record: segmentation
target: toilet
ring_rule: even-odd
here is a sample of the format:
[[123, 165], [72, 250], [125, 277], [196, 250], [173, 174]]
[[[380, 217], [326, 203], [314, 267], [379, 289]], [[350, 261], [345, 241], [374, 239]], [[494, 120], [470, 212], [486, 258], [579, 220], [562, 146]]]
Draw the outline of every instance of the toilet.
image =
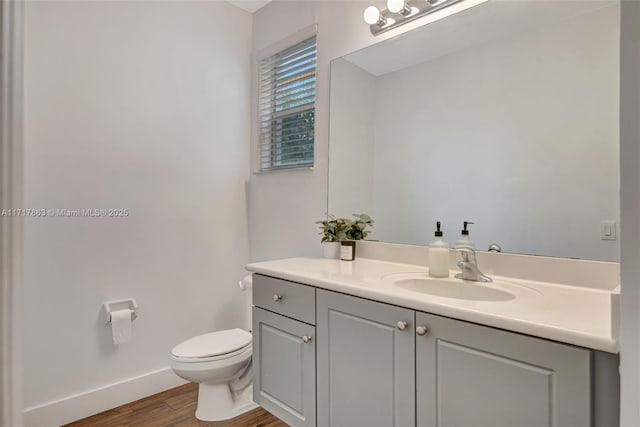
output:
[[[208, 333], [191, 338], [175, 346], [171, 352], [171, 367], [178, 376], [191, 382], [199, 383], [196, 417], [204, 421], [220, 421], [232, 418], [257, 407], [252, 398], [252, 375], [251, 371], [252, 351], [252, 334], [242, 329], [237, 328]], [[250, 277], [243, 279], [240, 286], [243, 290], [251, 288]]]

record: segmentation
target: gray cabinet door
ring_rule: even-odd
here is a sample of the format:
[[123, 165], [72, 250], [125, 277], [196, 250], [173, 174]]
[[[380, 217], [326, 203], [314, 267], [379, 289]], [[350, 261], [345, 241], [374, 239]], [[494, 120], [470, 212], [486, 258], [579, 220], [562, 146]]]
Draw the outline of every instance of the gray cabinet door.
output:
[[[318, 425], [337, 427], [415, 427], [415, 365], [414, 311], [385, 304], [318, 289], [317, 294], [317, 337]], [[404, 330], [397, 329], [398, 321], [408, 323]]]
[[[253, 389], [254, 401], [291, 426], [302, 426], [311, 427], [316, 425], [316, 404], [315, 327], [259, 308], [253, 307]], [[309, 342], [303, 341], [305, 336]]]
[[590, 354], [588, 350], [447, 318], [417, 312], [416, 325], [425, 325], [429, 330], [424, 336], [416, 336], [416, 375], [417, 425], [421, 427], [552, 427], [585, 427], [590, 425]]

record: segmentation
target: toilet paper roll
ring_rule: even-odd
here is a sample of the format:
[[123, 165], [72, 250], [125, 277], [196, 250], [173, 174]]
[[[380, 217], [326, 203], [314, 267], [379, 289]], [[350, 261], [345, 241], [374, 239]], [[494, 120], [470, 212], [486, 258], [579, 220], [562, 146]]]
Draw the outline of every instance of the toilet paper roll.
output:
[[132, 324], [131, 309], [123, 309], [121, 310], [116, 310], [111, 312], [111, 319], [112, 335], [114, 344], [119, 344], [128, 342], [131, 340], [132, 332]]

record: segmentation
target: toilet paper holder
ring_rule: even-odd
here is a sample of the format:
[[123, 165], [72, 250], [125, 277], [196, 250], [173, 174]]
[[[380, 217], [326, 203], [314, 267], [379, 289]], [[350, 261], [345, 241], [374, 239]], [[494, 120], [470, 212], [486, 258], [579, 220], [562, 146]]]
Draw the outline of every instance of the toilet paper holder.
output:
[[103, 314], [104, 324], [111, 324], [111, 312], [119, 310], [127, 309], [131, 310], [131, 321], [135, 320], [138, 316], [138, 304], [134, 298], [105, 302], [103, 305]]

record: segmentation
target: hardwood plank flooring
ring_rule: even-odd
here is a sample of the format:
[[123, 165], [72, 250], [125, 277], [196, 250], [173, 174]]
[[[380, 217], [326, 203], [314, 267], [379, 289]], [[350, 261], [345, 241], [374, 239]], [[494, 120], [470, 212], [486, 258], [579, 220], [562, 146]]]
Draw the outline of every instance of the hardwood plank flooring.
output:
[[66, 425], [66, 427], [206, 427], [288, 427], [285, 423], [261, 408], [253, 410], [230, 420], [219, 422], [205, 422], [195, 419], [195, 412], [197, 401], [197, 384], [189, 383], [139, 400]]

